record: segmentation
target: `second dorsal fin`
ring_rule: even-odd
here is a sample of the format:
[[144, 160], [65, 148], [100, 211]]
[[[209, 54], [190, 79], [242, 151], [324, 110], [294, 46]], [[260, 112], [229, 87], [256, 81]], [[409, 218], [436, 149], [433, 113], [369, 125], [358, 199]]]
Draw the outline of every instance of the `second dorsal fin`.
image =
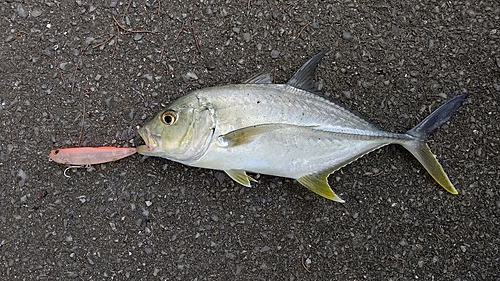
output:
[[325, 49], [314, 56], [301, 66], [289, 80], [286, 84], [290, 85], [303, 90], [312, 92], [316, 92], [318, 91], [314, 85], [314, 77], [315, 71], [319, 63], [324, 56], [327, 52]]

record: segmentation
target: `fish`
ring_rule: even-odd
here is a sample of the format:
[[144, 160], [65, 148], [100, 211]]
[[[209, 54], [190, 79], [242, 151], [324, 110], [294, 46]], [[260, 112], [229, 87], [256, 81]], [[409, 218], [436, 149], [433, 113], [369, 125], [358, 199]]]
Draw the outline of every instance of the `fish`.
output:
[[57, 163], [71, 165], [91, 165], [98, 164], [115, 161], [127, 157], [136, 153], [136, 148], [131, 147], [129, 148], [120, 148], [109, 146], [105, 146], [103, 147], [85, 147], [63, 148], [56, 149], [51, 151], [49, 155], [50, 159]]
[[419, 161], [440, 186], [453, 195], [458, 193], [426, 142], [429, 136], [452, 116], [469, 95], [461, 94], [450, 99], [413, 128], [404, 133], [394, 133], [382, 129], [377, 125], [323, 94], [315, 87], [314, 80], [315, 70], [327, 51], [321, 51], [310, 59], [284, 84], [273, 84], [270, 71], [253, 76], [242, 83], [211, 87], [195, 90], [178, 99], [159, 112], [143, 127], [138, 127], [138, 132], [146, 144], [137, 147], [137, 152], [143, 155], [160, 157], [191, 166], [224, 171], [231, 178], [241, 185], [248, 186], [255, 181], [247, 172], [294, 179], [310, 190], [328, 199], [339, 202], [345, 202], [333, 191], [328, 182], [329, 175], [366, 154], [390, 144], [401, 144]]

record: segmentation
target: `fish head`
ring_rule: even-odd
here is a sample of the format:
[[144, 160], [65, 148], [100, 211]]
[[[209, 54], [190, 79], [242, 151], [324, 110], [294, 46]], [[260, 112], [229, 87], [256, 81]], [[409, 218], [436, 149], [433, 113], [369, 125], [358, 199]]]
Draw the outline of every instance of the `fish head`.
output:
[[186, 164], [195, 163], [207, 150], [209, 145], [213, 139], [216, 124], [214, 116], [214, 111], [209, 105], [202, 103], [196, 98], [185, 97], [175, 102], [168, 108], [159, 112], [155, 117], [144, 126], [138, 128], [138, 132], [144, 140], [145, 145], [137, 147], [137, 152], [144, 155], [161, 157]]

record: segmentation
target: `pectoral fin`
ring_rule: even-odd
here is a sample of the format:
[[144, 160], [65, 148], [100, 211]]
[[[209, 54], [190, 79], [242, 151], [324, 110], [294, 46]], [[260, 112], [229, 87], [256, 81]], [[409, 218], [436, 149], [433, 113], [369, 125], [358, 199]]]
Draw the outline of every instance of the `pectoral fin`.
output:
[[243, 128], [235, 130], [224, 135], [219, 136], [218, 139], [219, 145], [223, 147], [233, 147], [249, 143], [261, 135], [281, 128], [284, 128], [290, 125], [284, 124], [260, 124], [262, 125], [257, 125]]
[[346, 202], [336, 195], [331, 188], [328, 183], [327, 178], [331, 172], [321, 172], [319, 173], [311, 174], [303, 176], [296, 180], [310, 190], [328, 199], [342, 203]]
[[242, 170], [226, 170], [225, 173], [235, 181], [242, 185], [247, 187], [251, 187], [250, 181], [257, 182], [256, 180], [246, 174], [246, 171]]

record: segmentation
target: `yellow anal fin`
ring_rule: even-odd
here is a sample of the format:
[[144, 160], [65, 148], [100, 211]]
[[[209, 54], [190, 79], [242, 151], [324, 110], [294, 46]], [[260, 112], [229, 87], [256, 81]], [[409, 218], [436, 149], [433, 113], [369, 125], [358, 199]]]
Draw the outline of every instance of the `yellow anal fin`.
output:
[[331, 172], [324, 172], [322, 173], [318, 173], [306, 175], [299, 178], [297, 181], [310, 190], [328, 199], [342, 203], [346, 202], [335, 194], [329, 185], [327, 179], [330, 173]]
[[251, 187], [251, 185], [250, 181], [257, 182], [256, 180], [246, 174], [246, 171], [242, 170], [225, 170], [226, 174], [230, 177], [235, 181], [242, 185], [247, 187]]

